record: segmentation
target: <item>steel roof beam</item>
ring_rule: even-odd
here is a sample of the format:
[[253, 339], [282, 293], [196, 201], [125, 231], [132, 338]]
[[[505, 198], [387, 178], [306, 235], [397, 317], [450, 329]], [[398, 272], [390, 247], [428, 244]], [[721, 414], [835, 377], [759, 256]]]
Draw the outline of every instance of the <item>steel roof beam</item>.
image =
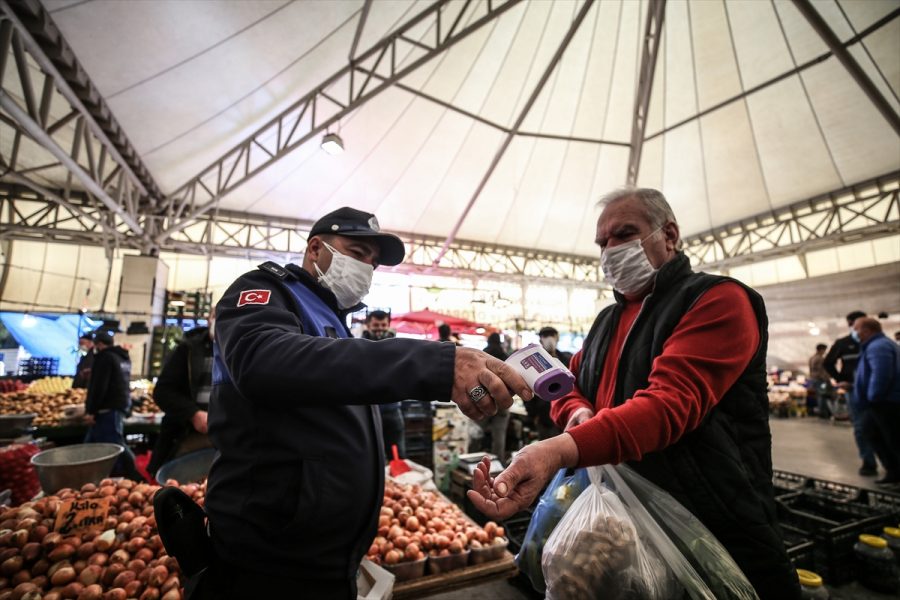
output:
[[552, 74], [568, 46], [593, 4], [594, 0], [585, 1], [560, 43], [514, 123], [496, 151], [488, 168], [478, 184], [459, 218], [445, 241], [441, 250], [434, 260], [434, 266], [438, 264], [453, 242], [469, 213], [490, 179], [499, 163]]
[[638, 85], [636, 91], [631, 133], [631, 147], [626, 181], [628, 185], [635, 185], [637, 180], [645, 135], [648, 113], [665, 16], [665, 8], [666, 0], [650, 0], [647, 15], [642, 45], [642, 53]]
[[[466, 27], [458, 29], [463, 17], [462, 11], [450, 27], [442, 26], [442, 14], [449, 0], [438, 0], [352, 61], [254, 132], [170, 195], [167, 210], [165, 227], [154, 239], [159, 244], [216, 206], [222, 197], [360, 107], [396, 82], [518, 4], [521, 0], [502, 0], [474, 3], [471, 9], [466, 3], [462, 10], [471, 18], [478, 17]], [[429, 25], [435, 34], [424, 41], [417, 41], [407, 37], [414, 27]], [[402, 68], [397, 63], [398, 55], [407, 50], [414, 59]]]
[[865, 94], [898, 135], [900, 135], [900, 118], [883, 95], [819, 13], [808, 0], [793, 0], [794, 5], [806, 19], [817, 33]]
[[101, 95], [92, 82], [48, 13], [37, 0], [0, 0], [0, 15], [11, 22], [24, 43], [28, 51], [44, 72], [52, 76], [56, 86], [69, 103], [83, 115], [94, 134], [107, 148], [112, 157], [123, 166], [130, 177], [145, 196], [145, 204], [160, 200], [163, 195]]

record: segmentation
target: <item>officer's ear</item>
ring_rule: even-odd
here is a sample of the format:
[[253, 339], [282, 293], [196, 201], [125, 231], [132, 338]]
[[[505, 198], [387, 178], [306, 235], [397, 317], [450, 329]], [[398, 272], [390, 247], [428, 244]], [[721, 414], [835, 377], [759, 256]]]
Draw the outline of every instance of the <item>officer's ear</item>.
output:
[[314, 263], [319, 258], [319, 254], [323, 248], [322, 239], [318, 236], [312, 236], [308, 241], [306, 253]]

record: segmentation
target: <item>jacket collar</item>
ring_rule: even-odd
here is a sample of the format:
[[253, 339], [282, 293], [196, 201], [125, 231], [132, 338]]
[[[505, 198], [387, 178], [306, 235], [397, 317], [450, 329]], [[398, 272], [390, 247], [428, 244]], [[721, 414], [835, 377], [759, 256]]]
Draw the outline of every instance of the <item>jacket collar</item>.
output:
[[300, 266], [290, 263], [284, 266], [293, 276], [311, 290], [330, 308], [340, 317], [343, 318], [347, 315], [361, 310], [367, 306], [363, 303], [360, 303], [353, 307], [343, 310], [339, 307], [336, 297], [332, 292], [320, 284], [317, 279]]
[[[654, 282], [648, 295], [658, 292], [664, 291], [670, 287], [676, 282], [690, 274], [692, 271], [690, 260], [682, 251], [678, 251], [674, 257], [660, 267], [655, 276]], [[619, 305], [623, 305], [627, 303], [627, 299], [620, 292], [613, 290], [616, 301]]]
[[865, 348], [870, 345], [870, 343], [880, 338], [886, 338], [886, 335], [882, 332], [874, 334], [874, 335], [864, 342], [860, 343], [861, 348]]

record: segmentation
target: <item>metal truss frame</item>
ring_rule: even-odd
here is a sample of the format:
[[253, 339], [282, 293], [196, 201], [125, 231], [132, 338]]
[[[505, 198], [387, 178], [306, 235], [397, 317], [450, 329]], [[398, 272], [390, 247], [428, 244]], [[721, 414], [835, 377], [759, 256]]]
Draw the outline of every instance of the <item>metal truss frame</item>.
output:
[[[242, 183], [320, 133], [388, 87], [395, 86], [504, 131], [510, 139], [513, 135], [631, 146], [628, 181], [637, 180], [642, 143], [796, 73], [840, 53], [899, 16], [899, 8], [844, 43], [831, 39], [830, 52], [669, 128], [646, 136], [646, 117], [665, 12], [665, 0], [650, 0], [643, 38], [643, 49], [630, 144], [519, 131], [522, 118], [512, 127], [503, 127], [404, 85], [399, 80], [517, 4], [522, 0], [465, 1], [448, 8], [451, 0], [438, 0], [359, 56], [355, 52], [366, 20], [361, 18], [347, 64], [169, 196], [164, 197], [39, 0], [0, 0], [0, 142], [0, 198], [0, 243], [21, 239], [132, 248], [148, 253], [161, 250], [199, 254], [294, 260], [303, 253], [310, 222], [219, 210], [217, 201]], [[894, 173], [685, 239], [685, 252], [702, 268], [725, 270], [736, 265], [805, 252], [845, 242], [897, 234], [900, 229], [898, 201], [899, 173]], [[407, 261], [394, 269], [403, 272], [603, 287], [598, 257], [578, 256], [438, 237], [403, 234], [409, 251]], [[47, 160], [25, 164], [20, 151], [27, 144], [44, 148]], [[583, 17], [594, 0], [586, 0], [579, 14]], [[561, 56], [572, 30], [554, 55]], [[59, 115], [58, 106], [69, 107]]]
[[838, 244], [859, 241], [900, 234], [900, 171], [799, 202], [775, 211], [683, 239], [684, 250], [694, 264], [700, 264], [704, 269], [726, 271], [732, 267], [781, 257], [798, 255], [806, 272], [805, 254], [815, 250], [834, 247]]
[[[169, 195], [165, 213], [167, 220], [164, 228], [154, 240], [161, 245], [166, 239], [215, 207], [221, 198], [258, 173], [330, 127], [399, 80], [518, 4], [521, 0], [466, 1], [452, 19], [445, 12], [450, 0], [438, 0], [356, 58], [351, 58], [344, 67], [265, 124], [186, 183]], [[413, 31], [433, 32], [433, 39], [416, 40], [411, 37]], [[401, 65], [397, 60], [406, 55], [408, 61]], [[475, 19], [463, 27], [463, 18]]]
[[[603, 287], [598, 258], [541, 251], [525, 248], [490, 245], [469, 241], [454, 241], [435, 266], [435, 257], [441, 253], [445, 241], [443, 237], [399, 233], [407, 245], [407, 261], [389, 271], [473, 278], [498, 279], [522, 282], [537, 281], [584, 287]], [[44, 190], [44, 195], [27, 186], [0, 183], [0, 241], [12, 239], [141, 249], [139, 236], [125, 234], [112, 238], [94, 221], [102, 219], [106, 213], [83, 193], [74, 192], [66, 204], [58, 202], [58, 191]], [[227, 211], [216, 211], [201, 217], [166, 240], [159, 250], [205, 255], [296, 262], [304, 253], [311, 221]]]
[[[116, 237], [127, 231], [143, 239], [142, 249], [149, 249], [148, 234], [140, 216], [154, 196], [159, 197], [158, 188], [141, 163], [103, 101], [46, 13], [36, 0], [10, 1], [0, 0], [0, 78], [4, 82], [0, 94], [0, 137], [12, 141], [0, 149], [0, 180], [29, 186], [42, 193], [49, 182], [64, 182], [58, 194], [45, 194], [65, 205], [73, 194], [85, 194], [89, 200], [81, 209], [81, 217], [92, 226], [104, 229], [107, 237]], [[21, 150], [27, 145], [31, 149], [42, 149], [43, 155], [36, 164], [24, 162]], [[59, 107], [65, 107], [65, 113], [59, 116]], [[92, 206], [105, 210], [91, 211]]]
[[635, 96], [635, 105], [633, 114], [631, 139], [627, 178], [627, 185], [634, 185], [637, 180], [645, 134], [649, 107], [665, 17], [666, 0], [650, 0], [647, 13], [642, 45], [642, 53], [637, 90]]

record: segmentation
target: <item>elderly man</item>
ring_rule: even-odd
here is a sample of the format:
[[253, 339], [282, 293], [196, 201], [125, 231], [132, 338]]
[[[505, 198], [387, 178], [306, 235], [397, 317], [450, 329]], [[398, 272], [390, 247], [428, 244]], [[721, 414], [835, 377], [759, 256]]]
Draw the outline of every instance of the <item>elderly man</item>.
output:
[[212, 395], [208, 423], [210, 436], [218, 452], [210, 472], [206, 504], [214, 559], [203, 582], [207, 597], [218, 600], [256, 598], [269, 594], [285, 597], [356, 599], [356, 570], [376, 534], [384, 481], [384, 456], [378, 405], [410, 398], [453, 400], [468, 417], [480, 420], [512, 405], [511, 390], [529, 399], [532, 395], [524, 380], [504, 363], [475, 350], [421, 340], [401, 339], [368, 340], [351, 338], [345, 321], [349, 313], [360, 310], [378, 265], [397, 265], [406, 253], [401, 239], [381, 231], [374, 215], [346, 207], [323, 216], [312, 227], [302, 265], [266, 263], [236, 279], [217, 306]]
[[600, 312], [581, 350], [569, 365], [578, 378], [576, 390], [553, 404], [552, 415], [566, 433], [524, 448], [505, 471], [491, 481], [486, 462], [479, 465], [470, 499], [482, 512], [499, 519], [527, 506], [558, 468], [625, 463], [675, 497], [715, 534], [745, 573], [761, 598], [800, 598], [798, 582], [787, 557], [777, 525], [772, 484], [771, 439], [768, 421], [765, 372], [768, 322], [761, 296], [735, 280], [692, 271], [688, 259], [680, 250], [680, 229], [664, 196], [656, 190], [628, 188], [605, 197], [596, 235], [605, 277], [614, 286], [616, 303]]
[[853, 331], [857, 334], [861, 347], [855, 378], [856, 399], [862, 416], [863, 432], [874, 448], [885, 469], [885, 476], [875, 483], [893, 486], [900, 483], [900, 347], [885, 336], [878, 320], [868, 317], [856, 318], [853, 324]]

